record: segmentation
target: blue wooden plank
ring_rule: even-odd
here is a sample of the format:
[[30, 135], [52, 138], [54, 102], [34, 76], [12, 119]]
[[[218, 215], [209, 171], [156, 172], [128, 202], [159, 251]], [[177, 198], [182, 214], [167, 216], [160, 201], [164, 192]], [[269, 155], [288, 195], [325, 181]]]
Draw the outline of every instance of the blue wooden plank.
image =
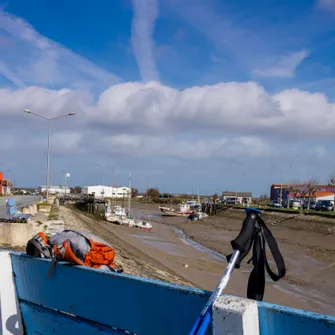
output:
[[259, 313], [260, 335], [298, 335], [296, 334], [311, 335], [319, 334], [326, 335], [335, 335], [335, 317], [326, 315], [318, 314], [292, 308], [264, 303], [259, 303], [258, 309]]
[[208, 292], [127, 275], [94, 270], [83, 267], [77, 267], [61, 264], [57, 264], [50, 279], [46, 277], [51, 260], [38, 259], [22, 254], [12, 253], [12, 260], [19, 300], [24, 300], [73, 314], [105, 325], [127, 330], [134, 333], [147, 335], [156, 334], [164, 335], [173, 334], [187, 334], [209, 297]]
[[91, 322], [87, 320], [71, 316], [29, 303], [21, 302], [20, 306], [24, 324], [25, 334], [30, 335], [48, 335], [52, 334], [59, 335], [71, 335], [75, 334], [86, 335], [126, 335], [124, 331], [115, 329]]

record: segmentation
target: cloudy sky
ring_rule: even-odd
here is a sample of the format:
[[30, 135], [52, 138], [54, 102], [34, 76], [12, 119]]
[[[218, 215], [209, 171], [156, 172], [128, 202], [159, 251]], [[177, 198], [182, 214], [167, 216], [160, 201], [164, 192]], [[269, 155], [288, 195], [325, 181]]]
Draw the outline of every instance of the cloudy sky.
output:
[[78, 0], [34, 1], [8, 0], [0, 3], [0, 58], [1, 170], [20, 186], [37, 186], [45, 183], [47, 132], [47, 121], [23, 112], [26, 108], [47, 117], [54, 117], [74, 111], [77, 115], [53, 121], [51, 143], [51, 184], [62, 184], [62, 171], [71, 172], [70, 185], [111, 184], [113, 165], [117, 184], [128, 183], [128, 172], [132, 170], [132, 183], [140, 189], [148, 185], [159, 187], [161, 191], [210, 193], [226, 190], [251, 191], [256, 195], [269, 192], [269, 184], [280, 182], [280, 168], [283, 168], [283, 181], [304, 180], [315, 174], [325, 183], [335, 168], [335, 103], [335, 0], [256, 0], [251, 2], [219, 0], [100, 0], [95, 2]]

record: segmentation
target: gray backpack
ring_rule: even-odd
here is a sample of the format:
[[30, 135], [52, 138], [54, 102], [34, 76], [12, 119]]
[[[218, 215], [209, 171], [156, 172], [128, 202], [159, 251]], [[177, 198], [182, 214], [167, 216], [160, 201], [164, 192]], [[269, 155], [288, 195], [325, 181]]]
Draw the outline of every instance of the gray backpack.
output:
[[66, 261], [74, 264], [113, 271], [118, 273], [123, 272], [123, 269], [114, 263], [115, 253], [114, 249], [106, 242], [93, 234], [80, 232], [73, 230], [62, 230], [64, 231], [54, 234], [49, 240], [44, 233], [40, 232], [27, 242], [26, 253], [34, 257], [51, 258], [57, 261]]

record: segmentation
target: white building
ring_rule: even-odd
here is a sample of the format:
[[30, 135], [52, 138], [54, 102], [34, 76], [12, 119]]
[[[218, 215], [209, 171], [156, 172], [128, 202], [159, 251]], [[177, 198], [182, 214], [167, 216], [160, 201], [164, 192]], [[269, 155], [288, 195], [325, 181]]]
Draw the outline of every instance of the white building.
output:
[[333, 192], [315, 192], [315, 199], [316, 201], [323, 200], [329, 200], [334, 203], [334, 198], [335, 196]]
[[99, 185], [95, 185], [97, 186], [88, 186], [82, 187], [82, 193], [85, 194], [90, 194], [94, 193], [96, 198], [124, 198], [131, 197], [131, 189], [127, 187], [114, 187]]
[[[49, 186], [49, 194], [69, 194], [70, 192], [70, 188], [68, 187], [67, 186], [65, 190], [65, 186]], [[39, 193], [46, 192], [46, 187], [47, 186], [43, 185], [37, 188]]]
[[1, 189], [0, 190], [0, 195], [2, 195], [6, 196], [11, 194], [11, 188], [8, 184], [8, 186], [6, 186], [0, 184]]

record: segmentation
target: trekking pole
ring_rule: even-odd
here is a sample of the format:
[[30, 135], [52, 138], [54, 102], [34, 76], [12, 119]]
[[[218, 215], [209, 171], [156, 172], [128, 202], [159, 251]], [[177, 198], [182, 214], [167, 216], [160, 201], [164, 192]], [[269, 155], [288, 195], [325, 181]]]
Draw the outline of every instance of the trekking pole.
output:
[[258, 209], [248, 208], [246, 210], [247, 216], [243, 222], [241, 230], [239, 234], [231, 243], [234, 251], [225, 270], [224, 274], [221, 280], [216, 288], [211, 295], [209, 299], [201, 312], [189, 334], [190, 335], [204, 335], [206, 332], [211, 320], [211, 309], [212, 305], [217, 297], [221, 295], [227, 284], [229, 280], [231, 274], [236, 264], [238, 259], [241, 254], [247, 254], [250, 250], [252, 243], [253, 236], [258, 215], [261, 213]]

